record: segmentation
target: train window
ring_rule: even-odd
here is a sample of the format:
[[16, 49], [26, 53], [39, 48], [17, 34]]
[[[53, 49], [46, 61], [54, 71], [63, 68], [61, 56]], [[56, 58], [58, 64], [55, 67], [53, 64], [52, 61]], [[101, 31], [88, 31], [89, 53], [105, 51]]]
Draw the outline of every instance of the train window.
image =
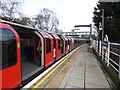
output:
[[11, 31], [7, 29], [0, 29], [0, 30], [2, 33], [2, 39], [0, 39], [0, 44], [2, 41], [2, 51], [1, 49], [2, 53], [2, 66], [1, 67], [3, 68], [0, 68], [1, 69], [3, 69], [7, 68], [16, 64], [17, 60], [17, 56], [16, 52], [17, 54], [16, 50], [17, 52], [16, 47], [16, 40], [15, 36], [12, 31]]
[[61, 47], [60, 46], [61, 44], [59, 38], [58, 41], [58, 49], [59, 51]]
[[51, 51], [51, 43], [50, 38], [46, 38], [46, 54], [50, 53]]
[[65, 43], [65, 44], [67, 48], [68, 43], [67, 40]]
[[56, 48], [56, 40], [54, 38], [54, 48]]
[[54, 37], [54, 48], [56, 48], [56, 39]]
[[70, 40], [68, 40], [68, 45], [70, 45]]

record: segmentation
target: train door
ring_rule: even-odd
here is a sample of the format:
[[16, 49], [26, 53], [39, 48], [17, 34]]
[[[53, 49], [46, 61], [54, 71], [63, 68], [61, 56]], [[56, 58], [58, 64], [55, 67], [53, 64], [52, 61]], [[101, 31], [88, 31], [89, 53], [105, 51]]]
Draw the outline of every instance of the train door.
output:
[[72, 41], [71, 37], [69, 37], [70, 41], [70, 52], [72, 49]]
[[41, 42], [40, 38], [36, 35], [34, 37], [34, 60], [37, 65], [41, 66], [41, 52], [42, 54], [41, 46]]
[[56, 34], [51, 34], [51, 35], [53, 38], [53, 47], [54, 47], [53, 51], [54, 61], [58, 60], [60, 58], [61, 54], [61, 49], [60, 44], [61, 46], [60, 39]]
[[68, 38], [68, 52], [72, 51], [71, 50], [71, 38], [70, 37], [66, 37]]
[[34, 34], [35, 32], [34, 37], [34, 59], [35, 63], [39, 65], [40, 66], [44, 66], [44, 40], [42, 36], [39, 32], [35, 31]]
[[66, 37], [65, 42], [65, 52], [67, 55], [68, 51], [68, 41]]
[[53, 37], [53, 46], [54, 50], [53, 48], [53, 53], [54, 61], [56, 61], [56, 40], [54, 36]]
[[60, 41], [61, 46], [60, 44], [61, 52], [62, 57], [65, 53], [65, 41], [63, 36], [62, 35], [58, 35], [60, 39], [61, 43]]
[[2, 85], [2, 88], [14, 88], [21, 84], [21, 75], [20, 60], [20, 39], [17, 33], [9, 26], [5, 24], [1, 24], [3, 25], [0, 25], [0, 28], [3, 28], [1, 29], [0, 30], [0, 35], [1, 39], [0, 37], [0, 43], [2, 43], [2, 48], [0, 47], [1, 52], [2, 50], [2, 59], [0, 59], [1, 63], [2, 61], [2, 67], [0, 64], [0, 77], [2, 77], [2, 81], [0, 81], [0, 85]]
[[47, 67], [53, 63], [54, 62], [53, 51], [54, 47], [53, 46], [53, 37], [50, 35], [46, 33], [45, 35], [44, 33], [45, 46], [45, 67]]
[[70, 50], [70, 39], [68, 37], [68, 53]]
[[61, 54], [64, 54], [64, 41], [65, 40], [61, 39]]

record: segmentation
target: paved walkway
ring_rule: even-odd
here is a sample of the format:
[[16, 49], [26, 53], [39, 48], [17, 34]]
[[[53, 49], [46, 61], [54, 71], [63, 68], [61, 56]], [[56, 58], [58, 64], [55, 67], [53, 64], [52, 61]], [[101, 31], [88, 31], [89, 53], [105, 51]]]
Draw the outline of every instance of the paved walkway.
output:
[[97, 60], [96, 60], [94, 55], [87, 52], [87, 45], [83, 46], [82, 46], [79, 51], [79, 53], [75, 59], [75, 61], [72, 65], [68, 72], [62, 81], [59, 87], [60, 88], [110, 88], [110, 87], [100, 67]]

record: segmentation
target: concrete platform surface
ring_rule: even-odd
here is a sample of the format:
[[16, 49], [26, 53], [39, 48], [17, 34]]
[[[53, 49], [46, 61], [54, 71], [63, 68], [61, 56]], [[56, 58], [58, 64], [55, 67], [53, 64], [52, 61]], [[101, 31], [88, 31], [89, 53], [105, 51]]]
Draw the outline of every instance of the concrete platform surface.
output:
[[96, 59], [94, 55], [88, 52], [87, 51], [87, 45], [82, 46], [79, 50], [79, 52], [76, 58], [75, 57], [75, 62], [74, 62], [66, 75], [62, 81], [59, 87], [60, 88], [110, 88], [110, 87], [103, 73], [103, 72], [100, 67], [97, 60]]

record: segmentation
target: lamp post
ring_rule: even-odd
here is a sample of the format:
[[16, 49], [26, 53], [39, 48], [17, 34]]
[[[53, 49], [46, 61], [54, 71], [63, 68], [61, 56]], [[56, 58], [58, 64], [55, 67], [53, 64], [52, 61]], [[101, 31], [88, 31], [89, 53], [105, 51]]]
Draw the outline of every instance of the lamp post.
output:
[[98, 12], [98, 13], [102, 11], [102, 42], [104, 39], [104, 9], [100, 9], [95, 11]]

